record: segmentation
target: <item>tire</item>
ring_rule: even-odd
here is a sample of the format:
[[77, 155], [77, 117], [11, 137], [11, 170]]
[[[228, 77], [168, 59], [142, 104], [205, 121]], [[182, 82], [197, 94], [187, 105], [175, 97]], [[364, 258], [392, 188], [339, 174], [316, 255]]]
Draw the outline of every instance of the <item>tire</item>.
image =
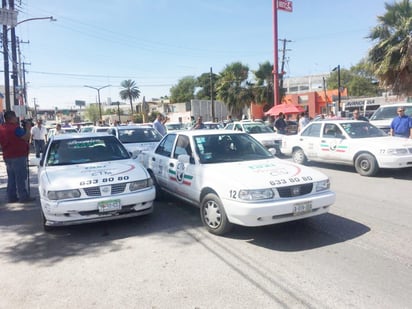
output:
[[293, 150], [292, 157], [294, 162], [298, 164], [307, 164], [307, 158], [304, 152], [301, 148], [296, 148], [298, 149]]
[[161, 201], [164, 197], [164, 193], [156, 179], [152, 171], [149, 171], [149, 174], [152, 179], [153, 183], [155, 187], [156, 192], [156, 196], [155, 199], [159, 201]]
[[374, 156], [368, 153], [361, 153], [355, 160], [355, 168], [358, 173], [363, 176], [373, 176], [378, 172], [379, 168], [379, 167], [376, 160]]
[[221, 201], [215, 193], [209, 193], [202, 199], [200, 207], [201, 218], [204, 225], [209, 232], [216, 235], [223, 235], [231, 230], [234, 225], [229, 222]]

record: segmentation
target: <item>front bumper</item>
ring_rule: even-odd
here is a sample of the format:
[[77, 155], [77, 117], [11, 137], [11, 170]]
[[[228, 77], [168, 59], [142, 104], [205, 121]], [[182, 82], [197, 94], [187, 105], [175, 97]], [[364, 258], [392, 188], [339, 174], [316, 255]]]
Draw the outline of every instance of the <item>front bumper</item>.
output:
[[[246, 226], [262, 226], [297, 220], [322, 214], [329, 212], [329, 206], [335, 202], [336, 197], [334, 192], [330, 191], [326, 191], [315, 194], [293, 198], [275, 200], [267, 202], [255, 203], [242, 203], [231, 200], [223, 200], [224, 207], [228, 218], [231, 223]], [[301, 204], [311, 202], [311, 210], [312, 211], [300, 214], [294, 214], [295, 205]]]
[[[109, 197], [101, 197], [82, 199], [78, 199], [59, 201], [50, 201], [43, 198], [40, 199], [43, 214], [45, 218], [45, 226], [62, 226], [110, 220], [114, 219], [138, 216], [148, 214], [153, 211], [153, 202], [155, 198], [155, 188], [152, 187], [147, 189], [130, 193], [118, 195], [113, 195]], [[98, 203], [114, 199], [120, 200], [121, 209], [113, 211], [103, 212], [99, 212], [98, 207]]]

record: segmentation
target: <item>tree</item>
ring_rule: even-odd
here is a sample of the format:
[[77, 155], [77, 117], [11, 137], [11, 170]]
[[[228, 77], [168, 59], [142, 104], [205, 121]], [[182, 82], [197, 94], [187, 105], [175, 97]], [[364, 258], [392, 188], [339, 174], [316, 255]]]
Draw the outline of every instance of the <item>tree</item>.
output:
[[129, 80], [125, 80], [121, 82], [121, 87], [123, 88], [120, 92], [119, 94], [122, 100], [129, 100], [131, 108], [131, 117], [133, 114], [133, 100], [138, 99], [140, 96], [140, 91], [135, 82], [136, 81]]
[[[341, 87], [346, 88], [349, 96], [356, 97], [360, 97], [375, 96], [379, 95], [380, 91], [374, 75], [371, 68], [369, 63], [362, 59], [357, 65], [353, 66], [348, 70], [343, 68], [340, 69]], [[337, 71], [333, 71], [327, 81], [328, 89], [338, 89], [338, 80]]]
[[377, 43], [369, 52], [368, 57], [374, 72], [383, 87], [390, 88], [396, 94], [412, 95], [412, 8], [409, 0], [403, 0], [392, 4], [385, 3], [386, 13], [382, 16], [378, 16], [379, 23], [370, 32], [368, 38]]
[[252, 86], [255, 99], [256, 103], [266, 104], [273, 107], [273, 65], [268, 61], [265, 62], [259, 65], [259, 69], [253, 72], [256, 80], [256, 84]]
[[89, 104], [85, 109], [85, 114], [88, 119], [94, 123], [96, 123], [100, 118], [100, 114], [98, 104]]
[[189, 100], [194, 99], [194, 94], [196, 86], [196, 78], [193, 76], [186, 76], [179, 80], [177, 85], [173, 86], [170, 90], [171, 95], [170, 98], [171, 103], [186, 102], [191, 101]]
[[211, 100], [211, 87], [213, 87], [213, 99], [216, 99], [216, 89], [215, 85], [218, 79], [218, 75], [213, 73], [211, 77], [211, 73], [204, 73], [198, 77], [196, 85], [201, 88], [200, 89], [196, 95], [197, 98], [203, 100]]
[[244, 65], [239, 62], [234, 62], [234, 63], [227, 65], [223, 71], [219, 73], [220, 77], [216, 86], [217, 94], [217, 98], [225, 103], [230, 111], [235, 115], [240, 118], [244, 107], [248, 106], [253, 99], [253, 94], [248, 81], [248, 76], [249, 70], [248, 66]]

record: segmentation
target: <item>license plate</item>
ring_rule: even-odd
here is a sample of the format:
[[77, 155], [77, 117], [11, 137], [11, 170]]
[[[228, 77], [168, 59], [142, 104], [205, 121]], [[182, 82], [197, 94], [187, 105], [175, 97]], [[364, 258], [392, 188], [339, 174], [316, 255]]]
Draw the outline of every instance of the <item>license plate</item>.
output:
[[312, 210], [312, 202], [310, 201], [306, 201], [308, 202], [303, 202], [294, 204], [294, 208], [293, 213], [294, 216], [299, 215], [305, 214], [311, 212]]
[[119, 210], [121, 209], [121, 204], [120, 200], [110, 200], [106, 201], [103, 201], [98, 203], [98, 208], [99, 212], [107, 212]]

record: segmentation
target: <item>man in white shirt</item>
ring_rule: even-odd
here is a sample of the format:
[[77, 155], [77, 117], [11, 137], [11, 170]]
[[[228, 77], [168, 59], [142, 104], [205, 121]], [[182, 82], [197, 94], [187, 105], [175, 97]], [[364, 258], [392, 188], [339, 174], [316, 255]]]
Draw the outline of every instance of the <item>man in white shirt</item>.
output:
[[34, 143], [36, 158], [40, 158], [40, 153], [44, 153], [44, 148], [47, 136], [47, 129], [43, 126], [42, 125], [42, 120], [38, 118], [37, 125], [32, 127], [31, 130], [31, 139]]

